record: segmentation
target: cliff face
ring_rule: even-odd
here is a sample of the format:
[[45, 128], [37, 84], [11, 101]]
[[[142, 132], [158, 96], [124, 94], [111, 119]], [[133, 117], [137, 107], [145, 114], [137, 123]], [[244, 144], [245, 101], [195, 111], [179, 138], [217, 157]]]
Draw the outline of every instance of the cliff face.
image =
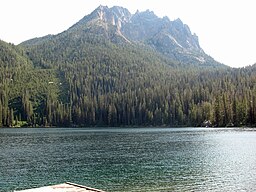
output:
[[[100, 6], [90, 14], [81, 19], [81, 20], [64, 32], [58, 35], [47, 37], [50, 38], [54, 41], [60, 39], [63, 41], [69, 41], [66, 39], [71, 38], [75, 41], [86, 36], [92, 38], [96, 36], [100, 36], [107, 41], [117, 44], [139, 44], [151, 48], [161, 54], [170, 58], [171, 60], [186, 64], [215, 65], [220, 65], [215, 60], [206, 54], [200, 46], [198, 38], [196, 35], [191, 33], [189, 26], [185, 24], [179, 19], [172, 21], [167, 17], [160, 18], [151, 11], [148, 10], [143, 12], [138, 11], [134, 14], [132, 14], [125, 8], [114, 6], [116, 7], [109, 8], [106, 6]], [[38, 44], [45, 42], [46, 36], [40, 42], [40, 39], [32, 40], [22, 43], [26, 45], [32, 44]]]

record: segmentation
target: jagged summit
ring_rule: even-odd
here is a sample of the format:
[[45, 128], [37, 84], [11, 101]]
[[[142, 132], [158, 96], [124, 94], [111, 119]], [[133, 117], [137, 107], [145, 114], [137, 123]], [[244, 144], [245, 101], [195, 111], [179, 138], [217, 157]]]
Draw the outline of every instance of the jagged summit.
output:
[[143, 11], [137, 11], [133, 14], [130, 13], [128, 9], [122, 7], [116, 6], [110, 8], [106, 6], [101, 5], [88, 15], [87, 15], [66, 31], [61, 34], [63, 35], [67, 34], [77, 39], [82, 38], [85, 36], [99, 36], [114, 43], [125, 43], [134, 44], [138, 43], [143, 44], [152, 48], [156, 51], [179, 62], [186, 63], [197, 63], [201, 64], [208, 63], [212, 63], [216, 62], [212, 58], [205, 54], [199, 43], [198, 37], [194, 34], [192, 34], [188, 25], [184, 24], [180, 18], [172, 21], [167, 17], [159, 18], [154, 12], [149, 10]]
[[107, 6], [103, 6], [101, 5], [90, 14], [81, 19], [79, 22], [74, 25], [75, 26], [86, 26], [89, 24], [97, 24], [101, 23], [113, 25], [120, 25], [124, 22], [129, 22], [129, 21], [131, 17], [131, 13], [125, 8], [120, 7], [116, 6], [109, 8]]
[[199, 44], [198, 37], [194, 34], [191, 33], [189, 26], [183, 23], [179, 17], [178, 19], [177, 19], [170, 23], [170, 26], [169, 31], [171, 34], [182, 47], [185, 48], [201, 52], [203, 51], [200, 46]]

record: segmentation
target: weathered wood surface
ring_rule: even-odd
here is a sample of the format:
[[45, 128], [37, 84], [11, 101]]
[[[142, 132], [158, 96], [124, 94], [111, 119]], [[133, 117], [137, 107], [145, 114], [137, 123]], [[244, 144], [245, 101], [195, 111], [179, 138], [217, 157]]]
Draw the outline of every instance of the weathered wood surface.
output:
[[55, 185], [42, 187], [38, 188], [24, 190], [18, 191], [15, 192], [106, 192], [101, 190], [89, 187], [80, 185], [74, 183], [66, 182], [66, 183]]

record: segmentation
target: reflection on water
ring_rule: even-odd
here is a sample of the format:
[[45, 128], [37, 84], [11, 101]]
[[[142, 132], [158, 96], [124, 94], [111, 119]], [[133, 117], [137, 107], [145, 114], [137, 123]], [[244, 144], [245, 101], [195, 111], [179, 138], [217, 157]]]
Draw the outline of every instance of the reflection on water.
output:
[[9, 191], [60, 183], [68, 181], [103, 189], [110, 191], [256, 191], [256, 132], [252, 132], [235, 129], [212, 129], [192, 128], [170, 129], [153, 128], [148, 129], [61, 129], [0, 129], [0, 191]]

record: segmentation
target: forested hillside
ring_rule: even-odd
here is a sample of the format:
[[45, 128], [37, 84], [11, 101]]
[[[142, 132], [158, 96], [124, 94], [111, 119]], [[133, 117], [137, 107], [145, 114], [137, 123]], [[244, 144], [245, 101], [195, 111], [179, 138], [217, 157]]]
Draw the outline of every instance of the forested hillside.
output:
[[[138, 22], [138, 18], [134, 18], [124, 9], [113, 8], [105, 10], [101, 7], [63, 33], [56, 35], [52, 35], [27, 41], [17, 46], [0, 41], [0, 127], [22, 126], [124, 126], [254, 126], [256, 121], [256, 66], [238, 69], [232, 69], [215, 61], [203, 52], [194, 36], [189, 35], [188, 27], [179, 28], [186, 30], [185, 37], [180, 37], [168, 44], [174, 46], [164, 54], [162, 45], [164, 41], [158, 42], [161, 33], [157, 33], [156, 38], [152, 38], [138, 41], [125, 36], [130, 25], [123, 29], [113, 19], [111, 14], [115, 13], [115, 18], [122, 9], [122, 23], [132, 18]], [[188, 37], [191, 42], [185, 50], [186, 44], [180, 44], [185, 41]], [[165, 28], [171, 33], [176, 30], [177, 26], [173, 24], [175, 28]], [[181, 50], [190, 53], [181, 58]], [[172, 57], [179, 51], [178, 58]], [[124, 12], [128, 17], [123, 17]], [[118, 16], [117, 21], [121, 20]]]
[[0, 126], [26, 125], [31, 124], [32, 120], [39, 118], [44, 114], [44, 108], [46, 104], [45, 102], [49, 92], [56, 100], [61, 94], [62, 96], [62, 92], [56, 84], [49, 85], [49, 81], [58, 81], [62, 78], [60, 72], [54, 69], [46, 69], [38, 68], [34, 67], [32, 62], [26, 55], [25, 51], [21, 48], [11, 44], [8, 44], [0, 40]]

